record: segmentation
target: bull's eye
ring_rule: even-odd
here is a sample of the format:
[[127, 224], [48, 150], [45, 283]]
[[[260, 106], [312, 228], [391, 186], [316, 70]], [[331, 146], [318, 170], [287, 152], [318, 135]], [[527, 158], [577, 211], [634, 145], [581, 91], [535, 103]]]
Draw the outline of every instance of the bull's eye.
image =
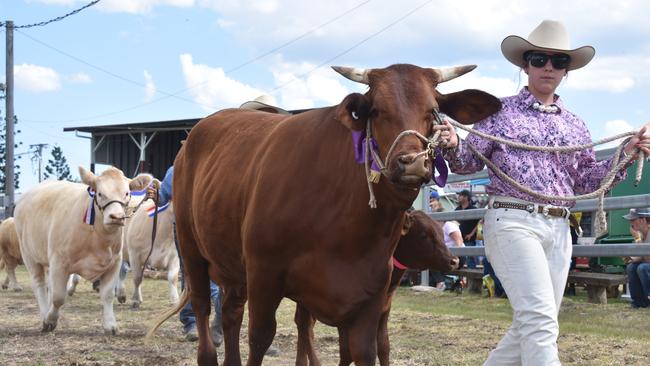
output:
[[102, 198], [103, 195], [102, 194], [98, 192], [97, 194], [99, 198]]

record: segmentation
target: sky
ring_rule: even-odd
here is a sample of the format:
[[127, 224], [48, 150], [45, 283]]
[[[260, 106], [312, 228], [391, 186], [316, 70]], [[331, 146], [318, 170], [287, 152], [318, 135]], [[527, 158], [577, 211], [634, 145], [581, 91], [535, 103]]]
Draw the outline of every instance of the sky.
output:
[[[22, 144], [15, 153], [29, 152], [29, 145], [46, 143], [43, 160], [51, 159], [52, 146], [60, 146], [75, 175], [78, 165], [90, 166], [90, 140], [62, 130], [67, 127], [130, 123], [204, 117], [222, 108], [236, 107], [263, 94], [272, 95], [285, 110], [337, 105], [349, 92], [364, 92], [365, 86], [347, 80], [329, 68], [334, 65], [379, 69], [400, 62], [429, 67], [475, 64], [479, 67], [471, 73], [437, 87], [443, 94], [474, 87], [501, 97], [516, 94], [527, 82], [526, 75], [504, 59], [499, 48], [504, 37], [513, 34], [525, 37], [545, 18], [565, 22], [574, 48], [589, 44], [596, 48], [596, 58], [584, 68], [570, 72], [557, 90], [567, 108], [585, 119], [594, 140], [639, 128], [650, 120], [650, 1], [626, 1], [416, 0], [245, 0], [102, 0], [95, 5], [59, 21], [43, 26], [17, 29], [14, 34], [14, 107], [20, 133], [17, 138]], [[16, 27], [51, 20], [88, 4], [91, 0], [0, 0], [0, 22], [12, 20]], [[36, 168], [28, 153], [21, 158], [20, 193], [38, 183]], [[5, 65], [5, 53], [0, 51], [0, 64]], [[0, 29], [0, 40], [4, 45], [5, 29]], [[2, 100], [0, 111], [4, 118], [5, 105]], [[3, 67], [0, 82], [6, 81]]]

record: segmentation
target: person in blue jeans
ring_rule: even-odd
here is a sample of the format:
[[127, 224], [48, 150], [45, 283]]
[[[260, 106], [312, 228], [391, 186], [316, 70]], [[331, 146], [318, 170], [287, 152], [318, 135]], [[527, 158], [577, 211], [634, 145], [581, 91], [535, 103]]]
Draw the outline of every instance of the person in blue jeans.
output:
[[[221, 291], [217, 284], [210, 280], [211, 298], [214, 304], [214, 316], [211, 327], [214, 346], [219, 346], [223, 341], [221, 302]], [[196, 327], [196, 318], [190, 301], [180, 310], [179, 318], [183, 326], [183, 332], [187, 341], [194, 341], [198, 340], [198, 333]], [[163, 206], [172, 200], [173, 165], [167, 171], [163, 180], [159, 191], [158, 206]], [[176, 225], [174, 221], [173, 226], [173, 235], [176, 248], [179, 256], [181, 279], [181, 288], [183, 291], [185, 287], [184, 276], [184, 266], [182, 258], [180, 255], [179, 246], [176, 233]], [[152, 189], [148, 191], [149, 197], [153, 197], [155, 193]]]
[[[642, 257], [626, 257], [625, 261], [627, 264], [626, 270], [629, 284], [629, 289], [632, 301], [631, 306], [634, 308], [646, 308], [650, 307], [650, 256]], [[623, 216], [626, 220], [630, 221], [631, 229], [641, 234], [640, 238], [640, 242], [647, 242], [649, 238], [650, 226], [650, 206], [645, 208], [631, 209], [629, 213]]]

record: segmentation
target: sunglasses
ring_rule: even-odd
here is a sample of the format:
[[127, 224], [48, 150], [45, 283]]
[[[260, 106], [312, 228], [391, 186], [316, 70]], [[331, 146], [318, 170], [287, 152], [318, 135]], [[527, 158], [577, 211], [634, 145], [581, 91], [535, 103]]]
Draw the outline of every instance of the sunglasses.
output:
[[561, 69], [565, 69], [569, 66], [571, 59], [569, 55], [563, 54], [558, 54], [550, 55], [542, 53], [527, 53], [525, 57], [526, 61], [530, 63], [533, 67], [540, 68], [544, 67], [550, 58], [553, 68], [560, 70]]

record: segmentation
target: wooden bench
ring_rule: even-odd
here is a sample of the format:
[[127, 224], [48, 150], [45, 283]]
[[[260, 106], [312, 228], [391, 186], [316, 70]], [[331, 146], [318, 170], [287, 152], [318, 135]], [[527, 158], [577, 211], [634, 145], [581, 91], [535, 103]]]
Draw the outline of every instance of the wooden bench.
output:
[[614, 297], [618, 297], [618, 286], [627, 283], [627, 276], [624, 274], [615, 274], [603, 273], [585, 272], [571, 271], [568, 276], [568, 283], [584, 284], [587, 290], [590, 303], [603, 304], [607, 304], [607, 293], [609, 288], [615, 288], [615, 290], [610, 290]]
[[[568, 276], [568, 283], [575, 283], [584, 285], [587, 289], [589, 301], [593, 303], [602, 304], [607, 304], [607, 297], [608, 292], [614, 296], [611, 297], [618, 297], [618, 286], [627, 283], [627, 276], [624, 274], [615, 274], [587, 272], [571, 271]], [[468, 289], [470, 293], [481, 294], [483, 286], [482, 277], [483, 279], [483, 269], [476, 269], [464, 268], [448, 272], [449, 274], [467, 277]]]
[[450, 271], [448, 274], [459, 276], [463, 276], [467, 278], [468, 289], [470, 293], [482, 294], [483, 282], [482, 283], [483, 274], [483, 270], [478, 268], [463, 268], [456, 270]]

